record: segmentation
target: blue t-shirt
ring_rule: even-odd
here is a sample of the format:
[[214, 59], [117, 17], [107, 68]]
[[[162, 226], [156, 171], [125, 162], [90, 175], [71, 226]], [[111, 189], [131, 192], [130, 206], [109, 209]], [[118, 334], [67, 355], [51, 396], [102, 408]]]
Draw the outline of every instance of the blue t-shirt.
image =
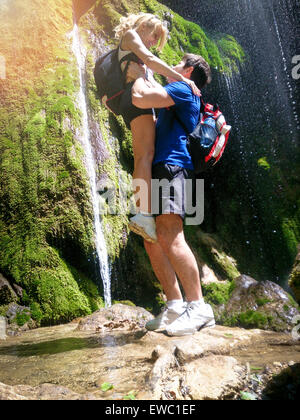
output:
[[[175, 118], [172, 110], [165, 109], [161, 109], [158, 118], [156, 126], [156, 135], [155, 154], [153, 162], [154, 165], [160, 162], [164, 162], [170, 164], [193, 170], [193, 166], [191, 158], [188, 152], [186, 143], [187, 137], [185, 130], [179, 122]], [[194, 95], [190, 87], [185, 82], [173, 82], [164, 88], [175, 103], [176, 114], [184, 124], [191, 133], [196, 126], [198, 122], [200, 110], [200, 98]]]

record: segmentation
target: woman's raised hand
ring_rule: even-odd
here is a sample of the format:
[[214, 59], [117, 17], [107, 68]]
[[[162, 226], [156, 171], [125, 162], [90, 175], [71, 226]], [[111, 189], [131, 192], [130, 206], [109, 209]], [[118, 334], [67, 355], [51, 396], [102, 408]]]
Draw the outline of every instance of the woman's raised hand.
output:
[[182, 81], [188, 84], [191, 88], [194, 94], [199, 97], [201, 96], [201, 92], [197, 86], [196, 86], [195, 82], [187, 78], [183, 78]]

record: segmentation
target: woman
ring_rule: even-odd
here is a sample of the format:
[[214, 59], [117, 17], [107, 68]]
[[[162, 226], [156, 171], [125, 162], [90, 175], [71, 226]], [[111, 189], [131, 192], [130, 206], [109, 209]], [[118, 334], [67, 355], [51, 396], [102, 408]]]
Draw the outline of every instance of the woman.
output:
[[[139, 191], [140, 203], [137, 207], [140, 212], [130, 220], [129, 228], [144, 237], [148, 242], [156, 242], [156, 238], [155, 221], [151, 214], [151, 176], [155, 145], [155, 117], [154, 110], [150, 109], [140, 109], [135, 107], [132, 103], [131, 90], [135, 80], [126, 75], [126, 87], [121, 101], [122, 115], [127, 127], [131, 129], [132, 135], [134, 159], [134, 171], [133, 175], [134, 185], [140, 185], [138, 180], [144, 180], [147, 186], [147, 192], [143, 190]], [[115, 29], [116, 37], [120, 42], [119, 53], [119, 60], [122, 60], [121, 67], [123, 71], [128, 67], [128, 62], [136, 62], [145, 66], [145, 77], [151, 82], [152, 75], [149, 69], [164, 76], [179, 81], [183, 81], [189, 84], [196, 95], [200, 96], [200, 93], [193, 81], [185, 78], [180, 74], [175, 71], [165, 63], [150, 52], [151, 47], [156, 46], [160, 52], [167, 42], [168, 31], [161, 21], [155, 16], [151, 14], [141, 13], [137, 15], [131, 15], [121, 18], [120, 23]]]

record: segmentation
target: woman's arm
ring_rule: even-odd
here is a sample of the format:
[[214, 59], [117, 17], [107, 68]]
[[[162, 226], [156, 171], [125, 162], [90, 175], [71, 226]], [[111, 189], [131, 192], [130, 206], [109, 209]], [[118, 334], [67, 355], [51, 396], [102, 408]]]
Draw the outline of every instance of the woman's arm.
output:
[[165, 63], [157, 57], [150, 52], [143, 43], [138, 33], [134, 30], [130, 30], [126, 32], [123, 38], [122, 47], [123, 49], [132, 51], [135, 54], [143, 61], [145, 65], [155, 72], [160, 74], [166, 77], [171, 77], [181, 82], [184, 78], [183, 76], [175, 71]]
[[182, 75], [174, 70], [163, 61], [154, 55], [146, 48], [137, 32], [134, 30], [130, 30], [126, 32], [123, 38], [122, 47], [123, 49], [132, 51], [135, 54], [143, 61], [145, 65], [155, 72], [164, 76], [169, 77], [178, 81], [184, 81], [192, 87], [194, 94], [200, 96], [200, 92], [192, 80], [187, 79]]

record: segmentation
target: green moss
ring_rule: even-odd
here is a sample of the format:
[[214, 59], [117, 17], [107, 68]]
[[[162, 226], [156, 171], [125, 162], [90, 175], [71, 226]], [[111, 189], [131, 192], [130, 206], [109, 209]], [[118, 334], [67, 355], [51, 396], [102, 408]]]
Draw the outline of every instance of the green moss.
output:
[[44, 316], [40, 306], [38, 303], [34, 302], [33, 301], [30, 305], [31, 318], [36, 321], [39, 326]]
[[0, 308], [0, 316], [1, 316], [5, 317], [8, 309], [9, 305], [1, 305]]
[[[290, 294], [288, 294], [288, 296], [290, 303], [294, 308], [299, 309], [299, 305], [298, 304]], [[300, 288], [300, 285], [299, 286]]]
[[30, 319], [30, 312], [27, 310], [25, 309], [16, 313], [16, 317], [10, 321], [12, 322], [10, 323], [15, 323], [19, 326], [21, 327], [27, 323]]
[[111, 303], [116, 304], [121, 304], [134, 307], [137, 306], [134, 303], [129, 300], [121, 300], [119, 301], [113, 300], [113, 302]]
[[270, 168], [271, 168], [269, 163], [268, 162], [266, 157], [263, 157], [258, 160], [258, 165], [264, 169], [266, 170], [270, 170]]
[[192, 226], [185, 226], [185, 234], [187, 241], [192, 248], [200, 265], [204, 262], [209, 265], [217, 275], [219, 275], [222, 279], [232, 281], [240, 275], [236, 261], [228, 255], [223, 245], [217, 236], [205, 233], [199, 229], [196, 229]]
[[[79, 83], [76, 63], [71, 51], [71, 40], [65, 36], [72, 27], [72, 7], [68, 0], [32, 1], [29, 8], [17, 0], [13, 0], [19, 12], [14, 21], [8, 16], [0, 16], [5, 23], [1, 30], [0, 49], [4, 48], [10, 69], [0, 100], [0, 170], [3, 175], [0, 187], [0, 268], [24, 288], [23, 302], [32, 305], [35, 318], [43, 323], [68, 320], [75, 316], [88, 314], [102, 304], [97, 287], [90, 280], [88, 274], [81, 276], [76, 274], [76, 266], [88, 267], [87, 260], [94, 252], [93, 227], [93, 217], [87, 173], [83, 161], [84, 151], [75, 136], [75, 129], [80, 126], [81, 115], [75, 104]], [[36, 28], [32, 37], [32, 26]], [[15, 38], [23, 41], [15, 43]], [[47, 15], [43, 12], [47, 7]], [[29, 46], [32, 53], [28, 54]]]
[[254, 327], [261, 328], [266, 327], [266, 326], [273, 318], [257, 311], [248, 310], [247, 312], [239, 314], [238, 318], [242, 326], [250, 328], [256, 328]]
[[219, 305], [221, 304], [225, 304], [229, 299], [230, 295], [230, 290], [231, 284], [228, 282], [224, 283], [213, 283], [206, 285], [202, 284], [203, 294], [207, 303]]
[[256, 304], [259, 306], [264, 306], [266, 304], [271, 302], [271, 300], [267, 298], [259, 298], [257, 299], [256, 300]]
[[226, 314], [221, 316], [221, 324], [228, 326], [239, 326], [245, 328], [271, 329], [275, 327], [274, 325], [274, 320], [272, 316], [263, 313], [258, 311], [248, 310], [238, 314], [234, 314], [230, 316], [226, 316]]
[[172, 18], [169, 13], [170, 9], [155, 0], [133, 0], [125, 1], [107, 0], [97, 1], [95, 12], [98, 19], [98, 23], [104, 27], [105, 31], [112, 37], [113, 33], [113, 29], [119, 22], [120, 17], [125, 15], [129, 11], [134, 13], [140, 11], [153, 14], [158, 16], [163, 20], [167, 20], [169, 24], [170, 38], [160, 57], [171, 65], [176, 64], [180, 61], [183, 56], [183, 51], [202, 55], [209, 63], [213, 67], [222, 72], [230, 73], [233, 71], [238, 71], [238, 64], [245, 62], [245, 53], [233, 36], [222, 34], [210, 34], [206, 32], [198, 25], [185, 19], [176, 13], [172, 11]]

